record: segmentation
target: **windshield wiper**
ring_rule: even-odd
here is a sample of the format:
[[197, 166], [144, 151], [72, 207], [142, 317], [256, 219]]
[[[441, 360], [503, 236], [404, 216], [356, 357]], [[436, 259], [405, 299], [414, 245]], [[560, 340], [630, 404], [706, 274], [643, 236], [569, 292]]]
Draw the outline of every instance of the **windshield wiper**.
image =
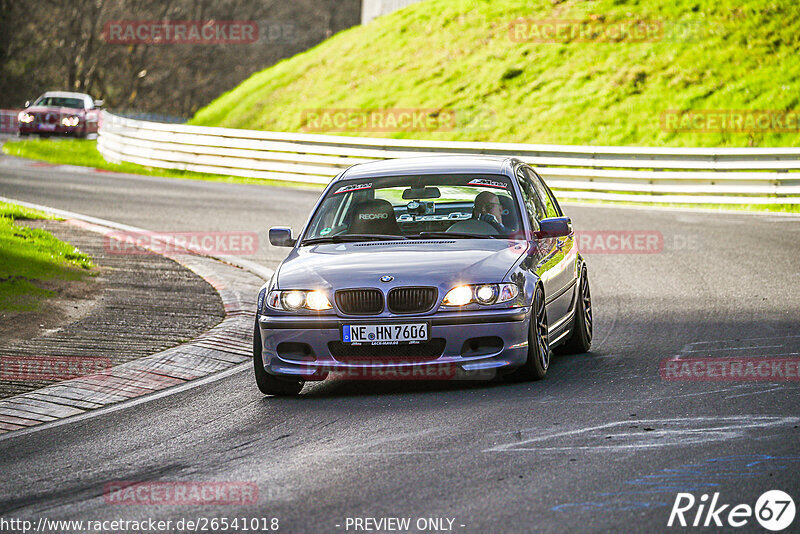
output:
[[385, 240], [391, 241], [402, 240], [407, 240], [407, 237], [400, 235], [368, 234], [344, 234], [340, 235], [314, 238], [304, 240], [300, 245], [308, 245], [330, 243], [352, 242], [376, 240], [382, 241]]
[[418, 238], [446, 238], [469, 239], [496, 239], [496, 237], [491, 235], [477, 234], [458, 232], [453, 232], [435, 231], [429, 232], [425, 231], [411, 237]]

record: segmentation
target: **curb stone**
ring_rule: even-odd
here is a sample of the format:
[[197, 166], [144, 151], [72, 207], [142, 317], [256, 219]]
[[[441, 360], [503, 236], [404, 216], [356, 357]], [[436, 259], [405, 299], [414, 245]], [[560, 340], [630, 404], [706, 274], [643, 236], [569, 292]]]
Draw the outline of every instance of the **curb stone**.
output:
[[[272, 271], [251, 262], [228, 258], [215, 258], [192, 254], [162, 254], [204, 278], [219, 294], [226, 314], [224, 320], [190, 342], [135, 360], [111, 368], [103, 372], [67, 380], [26, 393], [0, 400], [0, 434], [83, 414], [91, 410], [143, 396], [235, 367], [251, 358], [252, 326], [255, 319], [255, 295]], [[58, 215], [68, 214], [67, 223], [87, 230], [105, 235], [123, 226], [93, 218], [8, 199], [2, 199]], [[125, 230], [143, 231], [126, 225]]]

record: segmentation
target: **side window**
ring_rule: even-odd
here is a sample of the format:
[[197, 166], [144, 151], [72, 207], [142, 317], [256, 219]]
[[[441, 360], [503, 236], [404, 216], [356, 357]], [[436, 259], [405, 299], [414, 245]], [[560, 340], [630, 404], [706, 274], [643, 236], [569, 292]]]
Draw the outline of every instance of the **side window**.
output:
[[523, 176], [519, 170], [517, 176], [518, 181], [522, 194], [523, 203], [532, 227], [534, 230], [538, 229], [538, 219], [541, 219], [540, 214], [544, 214], [544, 210], [539, 201], [538, 198], [531, 185]]
[[538, 175], [529, 168], [523, 167], [522, 169], [525, 175], [533, 185], [539, 197], [544, 205], [545, 216], [541, 218], [560, 217], [560, 209], [546, 186]]

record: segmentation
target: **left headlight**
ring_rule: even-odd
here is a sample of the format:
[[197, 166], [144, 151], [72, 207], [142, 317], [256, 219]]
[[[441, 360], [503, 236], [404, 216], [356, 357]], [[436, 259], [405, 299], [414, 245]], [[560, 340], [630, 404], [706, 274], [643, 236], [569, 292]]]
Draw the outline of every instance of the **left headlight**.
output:
[[19, 122], [27, 124], [33, 122], [34, 118], [33, 114], [29, 113], [25, 111], [21, 111], [18, 115], [18, 120]]
[[76, 116], [70, 116], [62, 118], [61, 122], [64, 126], [68, 127], [72, 127], [77, 126], [80, 122], [80, 117]]
[[326, 295], [323, 291], [315, 290], [291, 290], [279, 291], [271, 291], [267, 297], [266, 302], [267, 307], [275, 310], [286, 311], [297, 311], [301, 309], [305, 309], [315, 311], [322, 311], [332, 309], [330, 302]]
[[442, 302], [443, 306], [457, 307], [473, 303], [477, 303], [483, 305], [490, 305], [508, 302], [514, 300], [519, 294], [519, 289], [517, 285], [512, 283], [502, 283], [500, 284], [484, 284], [464, 285], [458, 286], [452, 289], [447, 293]]

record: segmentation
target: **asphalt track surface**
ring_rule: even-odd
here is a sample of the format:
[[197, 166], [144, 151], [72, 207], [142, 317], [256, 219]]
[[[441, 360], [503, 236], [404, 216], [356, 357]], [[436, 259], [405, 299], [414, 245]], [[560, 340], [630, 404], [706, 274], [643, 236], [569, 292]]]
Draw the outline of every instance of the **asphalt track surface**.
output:
[[[176, 520], [203, 517], [278, 517], [281, 532], [346, 532], [347, 517], [409, 517], [413, 529], [418, 518], [451, 518], [453, 532], [523, 532], [664, 531], [677, 492], [720, 493], [719, 503], [753, 505], [764, 490], [782, 489], [800, 505], [800, 389], [797, 381], [670, 381], [659, 376], [659, 361], [674, 357], [799, 357], [800, 345], [800, 217], [700, 213], [571, 206], [566, 208], [577, 230], [613, 231], [646, 230], [663, 234], [663, 250], [646, 254], [587, 253], [596, 319], [594, 343], [590, 354], [555, 358], [546, 381], [522, 384], [447, 382], [325, 382], [307, 386], [298, 398], [267, 398], [258, 393], [249, 368], [200, 386], [102, 415], [0, 440], [0, 515], [5, 518]], [[35, 168], [6, 156], [0, 159], [0, 195], [159, 231], [259, 231], [280, 223], [300, 227], [319, 193], [299, 190]], [[115, 481], [249, 481], [259, 486], [258, 504], [239, 506], [113, 505], [103, 498], [103, 485]], [[264, 239], [257, 260], [273, 268], [287, 250], [271, 248]], [[753, 518], [740, 531], [763, 531]], [[696, 505], [686, 517], [693, 521]]]

